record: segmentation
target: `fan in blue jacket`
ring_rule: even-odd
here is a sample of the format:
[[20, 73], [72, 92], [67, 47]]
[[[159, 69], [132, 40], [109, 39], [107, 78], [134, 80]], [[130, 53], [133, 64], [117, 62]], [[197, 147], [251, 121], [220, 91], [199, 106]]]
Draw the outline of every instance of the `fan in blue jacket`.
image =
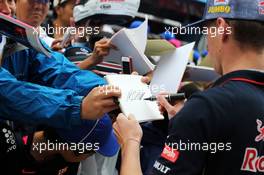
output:
[[[110, 103], [106, 106], [98, 106], [108, 111], [100, 111], [88, 117], [85, 112], [88, 110], [99, 110], [97, 109], [86, 109], [91, 106], [85, 106], [81, 113], [82, 100], [91, 102], [86, 104], [92, 104], [92, 98], [85, 100], [85, 96], [95, 87], [105, 85], [105, 80], [89, 71], [81, 70], [69, 61], [60, 53], [50, 51], [53, 57], [49, 58], [31, 49], [24, 49], [2, 59], [2, 65], [0, 68], [0, 118], [4, 119], [20, 121], [35, 124], [45, 124], [57, 128], [70, 128], [76, 126], [81, 125], [83, 121], [81, 118], [86, 119], [96, 119], [102, 117], [104, 113], [108, 112], [117, 107], [114, 104]], [[107, 97], [102, 97], [108, 100], [113, 98], [110, 96], [118, 96], [118, 93], [108, 93]]]

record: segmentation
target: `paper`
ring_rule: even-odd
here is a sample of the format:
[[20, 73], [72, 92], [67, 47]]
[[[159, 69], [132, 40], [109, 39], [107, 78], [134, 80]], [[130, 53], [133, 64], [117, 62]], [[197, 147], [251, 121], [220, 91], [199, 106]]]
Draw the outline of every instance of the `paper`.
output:
[[140, 52], [143, 53], [145, 52], [145, 50], [147, 43], [147, 39], [148, 23], [148, 19], [146, 15], [146, 18], [144, 22], [137, 28], [131, 29], [126, 29], [126, 33], [131, 39], [133, 43]]
[[51, 37], [48, 36], [46, 32], [42, 29], [42, 27], [37, 28], [39, 29], [39, 38], [43, 41], [50, 47], [51, 47], [53, 42], [55, 39]]
[[74, 28], [76, 27], [68, 27], [66, 31], [63, 36], [63, 39], [60, 45], [61, 45], [62, 48], [66, 47], [66, 44], [71, 41], [71, 40], [73, 37], [72, 33], [74, 33], [76, 29]]
[[147, 98], [151, 96], [151, 93], [148, 85], [141, 82], [141, 80], [142, 76], [134, 75], [107, 75], [105, 78], [110, 85], [118, 86], [121, 90], [121, 98], [119, 99], [121, 111], [127, 116], [131, 114], [135, 116], [136, 119], [140, 122], [159, 120], [163, 119], [165, 118], [161, 115], [156, 101], [146, 101], [142, 99]]
[[0, 35], [1, 38], [0, 39], [1, 40], [0, 45], [0, 66], [2, 62], [2, 60], [3, 50], [6, 43], [6, 37]]
[[105, 61], [110, 62], [121, 64], [121, 58], [122, 56], [131, 57], [132, 59], [133, 69], [139, 73], [139, 74], [143, 75], [155, 69], [155, 65], [151, 63], [144, 53], [146, 45], [147, 39], [147, 27], [148, 19], [146, 19], [142, 25], [137, 28], [133, 29], [123, 29], [118, 32], [110, 39], [112, 44], [116, 46], [118, 49], [118, 51], [111, 49], [109, 54], [105, 59]]
[[207, 82], [211, 82], [219, 78], [220, 76], [213, 68], [202, 66], [198, 66], [188, 65], [186, 70], [185, 73], [185, 81], [190, 81]]
[[[152, 86], [157, 86], [161, 87], [162, 86], [163, 91], [165, 91], [169, 93], [177, 93], [185, 71], [189, 58], [195, 44], [195, 42], [191, 43], [176, 49], [167, 54], [161, 56], [160, 60], [154, 72], [152, 80], [150, 84]], [[157, 95], [159, 92], [155, 91], [151, 91], [153, 95]]]
[[162, 39], [159, 39], [155, 40], [148, 40], [147, 42], [146, 51], [145, 49], [145, 54], [148, 56], [158, 56], [168, 53], [170, 51], [175, 50], [176, 47], [171, 44], [171, 43], [166, 40]]
[[122, 55], [122, 53], [118, 50], [111, 49], [108, 56], [107, 55], [104, 59], [105, 62], [109, 62], [119, 64], [121, 65], [122, 63], [122, 59], [121, 61]]

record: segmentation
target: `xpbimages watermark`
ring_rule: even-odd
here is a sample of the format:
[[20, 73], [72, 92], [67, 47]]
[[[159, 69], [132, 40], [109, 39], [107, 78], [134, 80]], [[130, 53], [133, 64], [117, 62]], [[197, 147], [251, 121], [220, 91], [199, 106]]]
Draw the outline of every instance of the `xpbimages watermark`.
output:
[[[157, 94], [161, 92], [165, 92], [166, 90], [165, 85], [163, 84], [160, 85], [154, 84], [150, 85], [148, 85], [141, 87], [143, 88], [133, 89], [127, 89], [126, 91], [122, 92], [125, 97], [126, 97], [126, 101], [142, 100], [147, 95], [146, 93], [150, 91], [151, 92], [154, 94]], [[103, 85], [104, 86], [100, 86], [100, 93], [103, 94], [107, 95], [112, 92], [119, 92], [120, 87], [119, 86], [115, 86]]]
[[[62, 35], [69, 31], [71, 35], [77, 35], [77, 33], [79, 37], [84, 37], [88, 35], [98, 35], [100, 32], [100, 27], [77, 27], [79, 28], [73, 27], [59, 27], [50, 26], [49, 24], [45, 27], [41, 27], [41, 30], [45, 32], [47, 34], [52, 36], [57, 35]], [[40, 28], [34, 28], [34, 34], [38, 33], [39, 29]]]
[[38, 151], [40, 154], [44, 152], [45, 151], [74, 151], [79, 153], [80, 154], [84, 153], [88, 151], [98, 151], [100, 147], [100, 144], [98, 143], [72, 143], [74, 142], [68, 143], [58, 142], [56, 139], [55, 142], [51, 142], [49, 139], [47, 142], [43, 142], [33, 143], [32, 146], [32, 150], [34, 151]]
[[173, 152], [174, 150], [181, 151], [208, 151], [212, 154], [214, 154], [220, 151], [230, 151], [232, 148], [232, 143], [221, 143], [223, 142], [215, 143], [210, 143], [204, 142], [200, 143], [196, 142], [190, 142], [189, 140], [186, 142], [185, 142], [181, 140], [179, 142], [167, 143], [166, 144]]
[[219, 35], [224, 34], [225, 31], [227, 33], [225, 34], [231, 35], [232, 33], [232, 27], [226, 27], [228, 28], [220, 27], [205, 27], [207, 26], [201, 27], [195, 26], [189, 27], [181, 26], [181, 25], [178, 27], [165, 27], [165, 32], [170, 34], [173, 35], [202, 35], [206, 35], [210, 34], [211, 37], [216, 37], [218, 33]]

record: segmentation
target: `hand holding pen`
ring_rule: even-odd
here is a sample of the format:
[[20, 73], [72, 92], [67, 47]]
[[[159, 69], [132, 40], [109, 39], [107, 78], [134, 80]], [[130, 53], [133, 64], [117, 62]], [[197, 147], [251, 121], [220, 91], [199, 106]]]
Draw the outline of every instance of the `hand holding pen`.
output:
[[[176, 115], [182, 108], [184, 106], [185, 98], [184, 94], [172, 95], [171, 93], [170, 97], [168, 94], [161, 94], [157, 96], [157, 100], [159, 107], [159, 111], [160, 109], [161, 113], [167, 112], [168, 114], [169, 119], [170, 119]], [[171, 97], [173, 98], [168, 98]]]

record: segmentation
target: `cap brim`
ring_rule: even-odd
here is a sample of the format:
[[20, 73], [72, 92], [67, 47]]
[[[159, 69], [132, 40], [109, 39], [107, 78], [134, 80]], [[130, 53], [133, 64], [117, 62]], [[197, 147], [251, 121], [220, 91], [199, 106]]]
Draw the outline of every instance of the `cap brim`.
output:
[[107, 157], [111, 157], [115, 155], [116, 155], [119, 150], [120, 147], [117, 141], [117, 139], [113, 132], [112, 130], [112, 132], [105, 143], [103, 144], [105, 145], [100, 145], [100, 147], [98, 151], [97, 152], [102, 155]]

